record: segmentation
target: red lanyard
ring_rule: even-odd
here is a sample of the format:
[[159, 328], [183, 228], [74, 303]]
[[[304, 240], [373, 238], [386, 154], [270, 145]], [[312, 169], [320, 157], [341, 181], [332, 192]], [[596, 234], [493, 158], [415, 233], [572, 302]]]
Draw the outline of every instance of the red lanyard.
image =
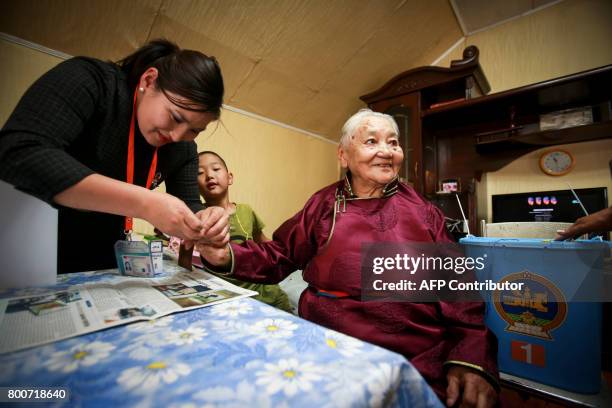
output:
[[[130, 125], [128, 146], [127, 167], [126, 171], [127, 175], [127, 183], [132, 184], [134, 183], [134, 138], [135, 126], [136, 102], [137, 90], [134, 94], [133, 109]], [[146, 188], [149, 189], [153, 181], [157, 164], [157, 148], [156, 146], [154, 153], [148, 175], [146, 184]], [[133, 225], [133, 221], [132, 217], [125, 217], [125, 231], [127, 235], [132, 229]]]

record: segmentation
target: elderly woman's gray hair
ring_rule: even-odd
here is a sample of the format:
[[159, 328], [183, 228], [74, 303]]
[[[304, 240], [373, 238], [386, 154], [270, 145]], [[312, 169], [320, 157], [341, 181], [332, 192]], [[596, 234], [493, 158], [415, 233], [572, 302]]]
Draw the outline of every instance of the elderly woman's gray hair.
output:
[[373, 117], [377, 117], [382, 118], [388, 121], [390, 125], [399, 137], [399, 131], [398, 126], [393, 117], [387, 114], [373, 111], [367, 108], [360, 109], [360, 110], [349, 118], [345, 123], [342, 128], [340, 143], [343, 149], [347, 148], [350, 142], [351, 137], [354, 135], [358, 128], [366, 118]]

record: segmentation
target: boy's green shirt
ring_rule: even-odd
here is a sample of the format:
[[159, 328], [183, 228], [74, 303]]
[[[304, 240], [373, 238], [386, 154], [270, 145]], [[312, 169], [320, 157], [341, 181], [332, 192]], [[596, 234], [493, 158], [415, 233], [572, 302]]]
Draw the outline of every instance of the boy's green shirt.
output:
[[[253, 239], [254, 235], [262, 231], [265, 225], [259, 216], [253, 210], [248, 204], [236, 204], [236, 209], [234, 213], [230, 215], [229, 223], [230, 225], [230, 241], [236, 243], [242, 243], [249, 239]], [[287, 294], [276, 284], [272, 285], [266, 284], [247, 282], [236, 279], [218, 275], [221, 278], [237, 286], [258, 292], [259, 294], [253, 298], [275, 307], [291, 313], [291, 306]]]

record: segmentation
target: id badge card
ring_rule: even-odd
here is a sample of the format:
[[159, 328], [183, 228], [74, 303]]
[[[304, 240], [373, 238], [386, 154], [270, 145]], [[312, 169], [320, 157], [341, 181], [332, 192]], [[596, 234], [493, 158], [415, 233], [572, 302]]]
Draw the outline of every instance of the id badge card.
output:
[[126, 275], [142, 277], [151, 277], [159, 273], [163, 272], [163, 249], [161, 241], [152, 241], [149, 243], [142, 241], [135, 241], [119, 240], [114, 245], [116, 260], [119, 271], [122, 275]]

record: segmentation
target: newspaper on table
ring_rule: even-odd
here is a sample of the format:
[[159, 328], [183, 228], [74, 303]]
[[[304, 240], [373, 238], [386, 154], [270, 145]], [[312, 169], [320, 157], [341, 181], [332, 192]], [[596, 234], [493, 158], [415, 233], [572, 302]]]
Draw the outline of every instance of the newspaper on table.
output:
[[[190, 271], [174, 265], [174, 273], [152, 278], [131, 277], [99, 272], [103, 279], [66, 286], [61, 289], [53, 288], [35, 289], [38, 293], [0, 299], [0, 353], [4, 353], [44, 344], [140, 320], [151, 320], [176, 312], [205, 307], [246, 297], [256, 295], [256, 292], [238, 287], [209, 273], [200, 270]], [[164, 264], [165, 271], [169, 268]]]

